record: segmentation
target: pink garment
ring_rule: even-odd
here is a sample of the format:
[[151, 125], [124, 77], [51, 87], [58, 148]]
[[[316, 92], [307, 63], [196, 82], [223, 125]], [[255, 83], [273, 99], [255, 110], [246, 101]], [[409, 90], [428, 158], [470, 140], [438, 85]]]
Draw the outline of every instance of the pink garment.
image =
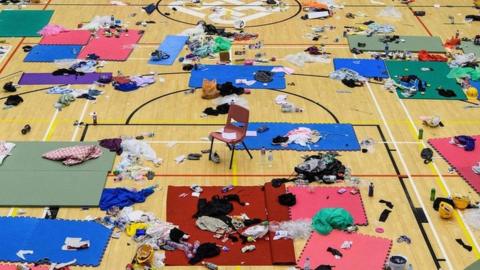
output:
[[60, 33], [64, 31], [66, 31], [66, 29], [61, 26], [52, 24], [48, 24], [37, 33], [42, 36], [46, 36], [55, 35]]
[[75, 165], [82, 163], [88, 160], [97, 158], [102, 155], [102, 151], [99, 146], [93, 145], [80, 145], [76, 146], [61, 148], [47, 152], [41, 157], [51, 160], [58, 161], [62, 161], [63, 164], [68, 166]]

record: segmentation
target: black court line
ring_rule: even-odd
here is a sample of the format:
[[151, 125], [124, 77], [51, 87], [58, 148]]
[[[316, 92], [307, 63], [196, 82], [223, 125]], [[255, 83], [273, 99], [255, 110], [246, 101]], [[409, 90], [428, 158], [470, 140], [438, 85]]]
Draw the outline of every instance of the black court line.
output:
[[[290, 95], [298, 97], [308, 101], [320, 107], [330, 115], [336, 123], [340, 123], [340, 122], [335, 114], [326, 107], [323, 105], [317, 102], [312, 99], [306, 97], [299, 94], [294, 93], [283, 90], [269, 89], [263, 89], [257, 91], [274, 91], [280, 93], [290, 94]], [[153, 102], [163, 98], [171, 95], [185, 92], [189, 90], [190, 89], [182, 89], [184, 90], [179, 90], [171, 92], [168, 93], [154, 98], [145, 102], [135, 109], [132, 112], [127, 118], [125, 123], [126, 125], [130, 124], [131, 121], [135, 114], [144, 107]]]
[[400, 184], [402, 188], [407, 199], [408, 203], [423, 237], [428, 249], [431, 256], [437, 268], [437, 270], [441, 268], [437, 255], [436, 255], [430, 240], [422, 223], [417, 214], [416, 208], [414, 204], [411, 196], [407, 188], [403, 177], [400, 177], [401, 173], [392, 153], [389, 148], [388, 143], [386, 143], [386, 138], [380, 125], [376, 125], [378, 131], [384, 144], [387, 153], [397, 175]]
[[[288, 21], [296, 17], [300, 14], [302, 10], [302, 6], [300, 2], [297, 0], [293, 0], [296, 2], [297, 10], [294, 14], [284, 19], [272, 22], [262, 24], [254, 25], [248, 25], [244, 28], [251, 28], [267, 26], [273, 25]], [[192, 23], [173, 18], [167, 15], [160, 10], [162, 0], [159, 0], [156, 4], [156, 9], [159, 14], [164, 17], [175, 22], [193, 26], [197, 25], [197, 23]], [[225, 26], [224, 28], [230, 29], [231, 27]], [[239, 5], [233, 5], [236, 6], [241, 6]], [[244, 5], [247, 6], [249, 5]]]

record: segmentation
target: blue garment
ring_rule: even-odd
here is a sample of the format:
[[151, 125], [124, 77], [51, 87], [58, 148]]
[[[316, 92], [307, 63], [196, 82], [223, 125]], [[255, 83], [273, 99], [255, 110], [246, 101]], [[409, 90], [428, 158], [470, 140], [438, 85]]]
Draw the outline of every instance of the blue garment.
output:
[[467, 151], [474, 151], [475, 147], [475, 140], [473, 137], [464, 135], [459, 135], [461, 136], [455, 136], [454, 139], [456, 143], [464, 146], [464, 150]]
[[135, 81], [130, 81], [130, 82], [122, 84], [114, 83], [113, 85], [115, 89], [124, 92], [128, 92], [136, 90], [139, 88], [140, 88]]
[[134, 191], [124, 188], [116, 188], [112, 189], [106, 188], [103, 191], [100, 201], [100, 209], [106, 211], [114, 206], [118, 206], [120, 208], [130, 206], [136, 203], [140, 203], [145, 201], [147, 197], [154, 193], [154, 187], [150, 187], [139, 191]]

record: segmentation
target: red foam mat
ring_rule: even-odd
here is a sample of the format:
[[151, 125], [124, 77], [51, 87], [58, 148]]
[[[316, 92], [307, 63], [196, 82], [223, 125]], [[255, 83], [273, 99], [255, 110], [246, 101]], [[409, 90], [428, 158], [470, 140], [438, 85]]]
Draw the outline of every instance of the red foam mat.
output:
[[98, 55], [100, 60], [113, 61], [123, 61], [127, 60], [132, 51], [133, 51], [134, 47], [141, 38], [142, 36], [141, 32], [137, 30], [130, 30], [127, 32], [122, 32], [119, 38], [113, 37], [108, 37], [104, 36], [104, 30], [99, 30], [96, 38], [92, 38], [88, 44], [84, 47], [78, 56], [79, 59], [84, 59], [90, 54], [94, 54]]
[[67, 30], [54, 35], [44, 36], [41, 40], [39, 44], [46, 45], [86, 45], [90, 39], [91, 35], [90, 31], [86, 30]]
[[[285, 221], [289, 220], [289, 211], [288, 207], [281, 205], [278, 201], [278, 197], [286, 192], [284, 184], [280, 187], [276, 188], [271, 185], [271, 183], [268, 183], [264, 186], [266, 206], [268, 215], [268, 220], [273, 221]], [[271, 240], [271, 249], [272, 259], [275, 264], [285, 264], [287, 265], [295, 263], [295, 258], [294, 245], [293, 240], [289, 239], [282, 239], [278, 240]], [[274, 234], [272, 231], [270, 234], [270, 238], [273, 239]]]
[[464, 149], [457, 146], [449, 143], [451, 138], [440, 138], [432, 139], [428, 140], [429, 144], [448, 162], [469, 185], [478, 193], [480, 193], [480, 175], [475, 174], [472, 170], [472, 166], [477, 164], [480, 160], [480, 147], [477, 145], [480, 141], [480, 136], [471, 136], [476, 139], [476, 147], [474, 151], [465, 151]]
[[[17, 270], [16, 265], [12, 264], [0, 264], [0, 270]], [[48, 270], [49, 268], [49, 266], [30, 266], [31, 268], [31, 270]], [[68, 270], [68, 268], [66, 269]]]
[[[282, 262], [285, 260], [283, 255], [272, 255], [272, 246], [276, 246], [278, 241], [260, 239], [255, 242], [256, 250], [246, 253], [242, 253], [241, 249], [243, 245], [239, 242], [234, 243], [230, 241], [223, 243], [219, 240], [213, 237], [212, 233], [198, 229], [192, 216], [196, 213], [198, 198], [190, 196], [191, 192], [190, 187], [169, 186], [167, 198], [167, 221], [179, 225], [180, 229], [191, 235], [190, 239], [202, 242], [215, 242], [219, 245], [226, 245], [230, 250], [227, 252], [222, 251], [220, 255], [207, 260], [219, 265], [272, 265], [276, 263], [275, 258], [280, 258]], [[259, 186], [238, 186], [228, 193], [221, 193], [221, 187], [215, 186], [201, 187], [205, 190], [201, 193], [201, 198], [205, 198], [209, 199], [215, 195], [238, 194], [242, 202], [248, 202], [249, 205], [242, 206], [235, 202], [233, 202], [234, 209], [231, 215], [240, 215], [244, 213], [251, 218], [267, 219], [266, 195], [263, 187]], [[188, 261], [185, 255], [182, 251], [174, 251], [166, 253], [165, 265], [172, 266], [188, 265]], [[186, 198], [179, 197], [183, 193], [189, 194]], [[294, 264], [295, 260], [293, 256], [290, 263]], [[293, 244], [288, 252], [293, 252]]]
[[[354, 269], [363, 270], [383, 270], [393, 241], [388, 239], [355, 233], [350, 234], [342, 231], [335, 230], [326, 236], [313, 232], [306, 244], [298, 261], [297, 266], [303, 268], [307, 257], [310, 258], [311, 269], [314, 269], [323, 264], [335, 266], [333, 270], [350, 270]], [[328, 247], [334, 248], [340, 251], [343, 255], [340, 259], [336, 259], [331, 253], [327, 252]], [[344, 241], [352, 241], [352, 245], [350, 249], [340, 249], [341, 246]]]

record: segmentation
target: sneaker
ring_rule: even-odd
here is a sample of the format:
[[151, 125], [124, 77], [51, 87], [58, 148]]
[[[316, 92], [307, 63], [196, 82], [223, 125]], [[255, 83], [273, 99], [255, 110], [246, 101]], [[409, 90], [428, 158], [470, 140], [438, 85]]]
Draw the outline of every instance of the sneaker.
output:
[[190, 160], [200, 160], [200, 159], [202, 155], [197, 153], [190, 153], [189, 155], [188, 153], [187, 159]]
[[213, 162], [218, 164], [219, 162], [220, 164], [220, 158], [217, 152], [214, 152], [210, 157]]

